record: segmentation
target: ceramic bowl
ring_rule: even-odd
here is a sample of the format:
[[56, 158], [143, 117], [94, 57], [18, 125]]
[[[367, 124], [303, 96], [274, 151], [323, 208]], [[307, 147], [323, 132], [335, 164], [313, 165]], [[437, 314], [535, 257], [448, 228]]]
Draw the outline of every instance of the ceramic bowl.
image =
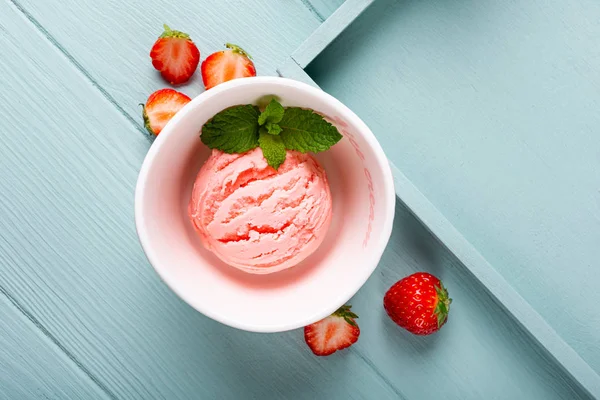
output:
[[[390, 238], [395, 208], [395, 195], [391, 171], [384, 152], [371, 131], [360, 118], [338, 100], [321, 90], [300, 82], [278, 77], [253, 77], [233, 80], [219, 85], [196, 97], [174, 116], [153, 143], [145, 159], [139, 175], [135, 196], [135, 219], [140, 242], [152, 266], [171, 289], [192, 307], [209, 317], [236, 328], [257, 332], [274, 332], [290, 330], [310, 324], [328, 316], [352, 297], [373, 273]], [[199, 136], [202, 125], [222, 109], [241, 104], [257, 104], [269, 96], [276, 96], [283, 105], [310, 108], [323, 115], [336, 125], [344, 138], [328, 151], [315, 155], [327, 172], [333, 199], [333, 218], [326, 238], [317, 251], [293, 268], [267, 275], [249, 274], [227, 265], [203, 247], [188, 218], [187, 209], [195, 176], [211, 151], [201, 143]]]

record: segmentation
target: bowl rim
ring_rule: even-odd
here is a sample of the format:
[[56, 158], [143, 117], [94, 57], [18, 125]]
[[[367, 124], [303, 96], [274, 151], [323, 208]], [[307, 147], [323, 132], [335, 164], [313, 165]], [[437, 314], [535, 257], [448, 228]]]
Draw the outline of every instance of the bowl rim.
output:
[[[392, 172], [382, 147], [366, 124], [351, 110], [336, 98], [320, 89], [299, 81], [281, 77], [250, 77], [235, 79], [221, 84], [196, 96], [171, 119], [156, 138], [145, 156], [136, 184], [134, 205], [136, 230], [142, 248], [148, 260], [158, 275], [173, 292], [193, 308], [208, 317], [223, 324], [239, 329], [252, 332], [267, 333], [281, 332], [300, 328], [320, 320], [330, 315], [347, 302], [366, 282], [378, 265], [391, 236], [395, 209], [395, 194]], [[145, 188], [149, 178], [149, 173], [157, 154], [174, 133], [179, 122], [200, 105], [221, 94], [238, 87], [271, 84], [286, 86], [304, 91], [313, 96], [319, 97], [332, 105], [346, 119], [359, 130], [361, 135], [376, 156], [377, 166], [383, 173], [383, 181], [387, 183], [384, 188], [387, 204], [386, 217], [382, 227], [379, 243], [368, 257], [368, 268], [362, 268], [358, 274], [355, 285], [347, 285], [336, 298], [331, 301], [329, 306], [324, 306], [310, 316], [291, 323], [252, 324], [242, 323], [228, 316], [213, 312], [210, 306], [201, 301], [197, 301], [179, 290], [177, 281], [159, 261], [157, 255], [150, 246], [149, 232], [143, 210]]]

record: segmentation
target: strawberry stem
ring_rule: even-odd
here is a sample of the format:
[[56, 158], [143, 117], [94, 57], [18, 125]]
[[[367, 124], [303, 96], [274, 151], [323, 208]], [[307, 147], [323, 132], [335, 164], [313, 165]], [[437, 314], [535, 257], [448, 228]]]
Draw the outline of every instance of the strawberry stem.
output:
[[160, 38], [175, 38], [188, 39], [190, 38], [188, 34], [180, 31], [174, 30], [171, 29], [168, 25], [164, 24], [163, 25], [164, 31], [161, 35]]
[[337, 310], [331, 315], [343, 318], [346, 322], [353, 326], [357, 326], [356, 322], [353, 320], [358, 318], [358, 315], [357, 315], [351, 311], [351, 305], [344, 305]]
[[234, 44], [228, 43], [226, 43], [225, 46], [226, 48], [230, 49], [235, 53], [237, 53], [248, 58], [248, 59], [252, 59], [252, 57], [244, 50], [239, 46]]
[[453, 299], [449, 298], [447, 289], [443, 285], [440, 280], [440, 287], [434, 286], [437, 294], [437, 303], [434, 310], [434, 314], [436, 315], [437, 319], [438, 328], [442, 326], [446, 322], [450, 308], [450, 305]]
[[142, 103], [138, 104], [142, 106], [142, 113], [144, 124], [144, 126], [148, 132], [152, 135], [155, 135], [151, 127], [149, 118], [147, 114], [145, 105]]

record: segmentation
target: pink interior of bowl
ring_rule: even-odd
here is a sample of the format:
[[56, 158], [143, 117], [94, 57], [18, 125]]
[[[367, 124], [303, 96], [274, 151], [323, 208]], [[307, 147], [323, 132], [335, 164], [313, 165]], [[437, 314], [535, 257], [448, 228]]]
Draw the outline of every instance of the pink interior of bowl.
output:
[[[264, 332], [288, 330], [309, 324], [329, 314], [349, 299], [364, 283], [373, 270], [389, 237], [393, 215], [394, 198], [391, 177], [386, 162], [368, 140], [361, 121], [340, 104], [320, 91], [299, 83], [279, 78], [252, 78], [215, 88], [198, 97], [176, 116], [152, 146], [141, 173], [136, 194], [136, 220], [141, 241], [151, 263], [169, 286], [193, 307], [216, 320], [241, 329]], [[345, 137], [329, 151], [316, 155], [328, 175], [333, 201], [333, 218], [326, 239], [314, 254], [293, 268], [268, 275], [252, 275], [226, 265], [202, 246], [187, 216], [187, 208], [196, 174], [210, 152], [200, 141], [199, 132], [202, 125], [217, 112], [232, 105], [253, 103], [270, 94], [278, 96], [282, 104], [312, 108], [332, 119]]]

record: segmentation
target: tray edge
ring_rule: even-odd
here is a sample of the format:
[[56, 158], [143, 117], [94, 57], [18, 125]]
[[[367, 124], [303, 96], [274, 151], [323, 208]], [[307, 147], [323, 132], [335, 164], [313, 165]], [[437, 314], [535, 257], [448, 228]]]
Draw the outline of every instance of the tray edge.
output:
[[[600, 398], [600, 377], [581, 357], [542, 317], [504, 278], [444, 216], [392, 162], [388, 160], [394, 179], [396, 196], [439, 242], [448, 249], [483, 286], [492, 296], [500, 307], [506, 311], [531, 337], [541, 348], [547, 352], [576, 383], [591, 396]], [[277, 69], [279, 75], [298, 80], [318, 87], [315, 81], [303, 70], [375, 0], [347, 0], [288, 57], [281, 67]]]
[[376, 0], [347, 0], [296, 49], [291, 57], [301, 68], [305, 68], [348, 26], [370, 5]]

